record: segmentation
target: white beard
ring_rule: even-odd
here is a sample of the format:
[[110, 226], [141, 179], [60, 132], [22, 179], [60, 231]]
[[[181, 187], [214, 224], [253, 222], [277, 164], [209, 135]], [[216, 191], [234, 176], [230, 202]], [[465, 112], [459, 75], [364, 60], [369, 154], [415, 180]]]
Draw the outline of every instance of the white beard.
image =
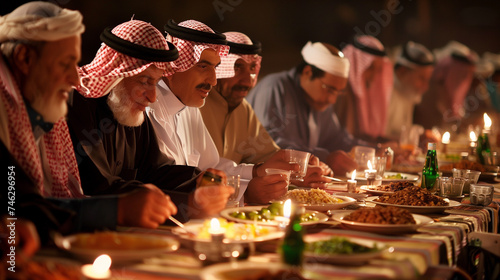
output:
[[113, 113], [113, 115], [118, 122], [119, 123], [125, 126], [134, 127], [140, 126], [144, 121], [144, 112], [132, 113], [132, 101], [125, 96], [128, 94], [127, 90], [121, 82], [112, 89], [107, 100], [107, 103]]

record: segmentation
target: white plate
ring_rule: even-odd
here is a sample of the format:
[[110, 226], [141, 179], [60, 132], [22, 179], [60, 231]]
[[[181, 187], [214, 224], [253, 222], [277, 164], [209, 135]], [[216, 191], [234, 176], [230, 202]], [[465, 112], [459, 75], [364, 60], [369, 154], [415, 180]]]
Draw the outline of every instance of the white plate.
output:
[[[383, 181], [384, 182], [388, 182], [407, 181], [416, 181], [420, 178], [419, 177], [418, 175], [404, 173], [398, 172], [384, 172]], [[402, 179], [390, 178], [386, 178], [388, 177], [395, 176], [400, 173], [403, 178]]]
[[[364, 253], [348, 254], [316, 254], [311, 252], [305, 251], [304, 256], [306, 261], [312, 263], [329, 263], [333, 264], [354, 265], [360, 265], [365, 263], [372, 259], [377, 257], [381, 255], [386, 250], [386, 246], [379, 242], [377, 243], [376, 241], [358, 238], [353, 238], [349, 237], [351, 238], [346, 238], [351, 242], [356, 243], [364, 246], [372, 248], [376, 246], [379, 250], [371, 252]], [[312, 243], [318, 241], [330, 240], [334, 236], [310, 236], [306, 235], [303, 240], [307, 243]]]
[[[127, 243], [130, 247], [130, 241], [132, 240], [138, 244], [133, 246], [135, 248], [125, 249], [104, 249], [85, 247], [75, 247], [75, 244], [79, 238], [92, 238], [97, 235], [93, 233], [83, 233], [67, 236], [56, 242], [57, 246], [69, 252], [82, 260], [92, 263], [95, 259], [97, 257], [102, 254], [108, 254], [114, 263], [118, 263], [142, 260], [142, 259], [155, 256], [160, 254], [177, 250], [180, 244], [177, 240], [171, 237], [155, 235], [137, 234], [131, 233], [113, 232], [111, 233], [116, 234], [116, 238], [126, 240], [122, 243]], [[146, 247], [141, 248], [141, 242], [146, 242], [150, 244]]]
[[[264, 221], [257, 221], [235, 218], [229, 214], [238, 211], [250, 212], [255, 210], [258, 211], [266, 206], [244, 206], [246, 207], [227, 208], [220, 212], [220, 216], [228, 220], [244, 223], [255, 223], [256, 225], [279, 226], [279, 222], [274, 220]], [[318, 221], [314, 221], [304, 222], [300, 225], [312, 225], [328, 221], [328, 216], [322, 213], [316, 211], [306, 210], [306, 213], [314, 213], [318, 219]]]
[[305, 209], [310, 210], [323, 212], [329, 210], [340, 209], [352, 204], [356, 203], [356, 199], [347, 196], [331, 195], [337, 198], [341, 199], [345, 202], [340, 203], [324, 204], [296, 204], [299, 206], [305, 207]]
[[[237, 262], [223, 263], [212, 265], [205, 268], [201, 271], [200, 278], [204, 280], [217, 280], [250, 279], [260, 279], [259, 276], [263, 279], [273, 279], [269, 278], [280, 271], [289, 269], [285, 265], [280, 263], [266, 262], [258, 262], [243, 261]], [[265, 273], [269, 273], [269, 277], [262, 277]]]
[[413, 232], [420, 227], [434, 222], [431, 218], [422, 215], [412, 214], [412, 215], [416, 222], [416, 224], [384, 224], [364, 223], [344, 220], [344, 217], [348, 215], [354, 211], [346, 211], [342, 213], [337, 213], [332, 216], [332, 219], [341, 223], [345, 227], [350, 229], [368, 232], [383, 234], [400, 234], [404, 233]]
[[[417, 175], [399, 172], [390, 172], [386, 171], [381, 181], [384, 182], [388, 182], [409, 181], [417, 181], [420, 177]], [[358, 172], [356, 175], [356, 180], [358, 181], [365, 182], [367, 181], [364, 175], [364, 172]], [[403, 177], [402, 179], [386, 178], [388, 176], [394, 176], [398, 174], [402, 174], [400, 175]], [[351, 178], [351, 172], [347, 172], [346, 175], [347, 178]]]
[[[243, 239], [230, 239], [226, 238], [222, 241], [225, 243], [232, 243], [230, 244], [238, 243], [242, 243], [259, 242], [271, 240], [276, 239], [282, 238], [285, 232], [278, 230], [278, 228], [274, 226], [266, 226], [258, 225], [263, 229], [270, 231], [267, 234], [253, 238]], [[201, 242], [211, 242], [211, 239], [206, 239], [195, 237], [189, 235], [184, 231], [180, 228], [174, 228], [172, 231], [173, 233], [186, 240]], [[203, 225], [202, 223], [199, 224], [185, 225], [185, 227], [189, 232], [197, 234], [201, 229]], [[241, 224], [235, 223], [234, 226], [237, 227], [244, 227], [246, 224]]]
[[[366, 202], [370, 202], [378, 205], [387, 206], [393, 206], [402, 208], [407, 210], [413, 213], [422, 214], [441, 213], [448, 209], [450, 209], [461, 205], [461, 203], [453, 200], [448, 200], [449, 204], [448, 206], [417, 206], [403, 205], [384, 203], [375, 201], [373, 200], [378, 199], [377, 195], [376, 197], [370, 197], [366, 199]], [[447, 200], [446, 197], [445, 200]]]
[[372, 194], [377, 195], [391, 194], [395, 192], [388, 191], [376, 190], [377, 186], [372, 186], [364, 185], [360, 187], [360, 189]]

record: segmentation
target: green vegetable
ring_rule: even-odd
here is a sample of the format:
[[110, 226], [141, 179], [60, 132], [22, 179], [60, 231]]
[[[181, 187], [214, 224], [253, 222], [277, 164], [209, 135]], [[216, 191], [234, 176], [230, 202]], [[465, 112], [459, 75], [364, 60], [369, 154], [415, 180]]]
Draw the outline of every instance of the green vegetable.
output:
[[380, 250], [376, 245], [372, 248], [368, 247], [352, 242], [345, 238], [339, 237], [332, 237], [331, 239], [322, 241], [318, 241], [306, 244], [306, 251], [315, 253], [316, 254], [351, 254], [362, 253], [375, 252]]

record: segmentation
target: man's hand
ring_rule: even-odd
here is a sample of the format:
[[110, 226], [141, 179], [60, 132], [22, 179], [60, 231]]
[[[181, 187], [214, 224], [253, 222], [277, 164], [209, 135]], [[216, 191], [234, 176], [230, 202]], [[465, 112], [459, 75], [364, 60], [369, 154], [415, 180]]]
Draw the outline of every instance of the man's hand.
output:
[[217, 214], [225, 208], [228, 199], [230, 195], [234, 193], [234, 188], [230, 186], [227, 186], [227, 179], [226, 174], [222, 171], [210, 168], [206, 170], [222, 177], [222, 183], [218, 185], [205, 186], [201, 185], [202, 181], [201, 179], [203, 175], [202, 173], [197, 180], [197, 189], [195, 190], [193, 198], [190, 202], [190, 216], [194, 218], [203, 218], [213, 216]]
[[337, 151], [331, 152], [327, 158], [326, 163], [327, 164], [328, 164], [335, 174], [337, 174], [340, 176], [345, 176], [346, 173], [352, 171], [357, 168], [357, 164], [356, 163], [346, 152], [339, 150]]
[[282, 196], [287, 192], [288, 186], [287, 176], [283, 174], [275, 174], [259, 177], [255, 177], [250, 181], [245, 194], [245, 201], [249, 203], [267, 204], [270, 201], [278, 198]]
[[331, 180], [324, 177], [323, 174], [323, 170], [320, 166], [316, 165], [309, 165], [308, 167], [306, 176], [304, 177], [304, 181], [293, 180], [292, 183], [297, 186], [303, 187], [324, 188], [325, 188], [327, 183], [331, 181]]
[[149, 228], [156, 228], [165, 222], [167, 218], [177, 213], [177, 208], [168, 195], [165, 194], [155, 186], [151, 184], [145, 184], [143, 188], [130, 192], [119, 197], [118, 204], [118, 224], [122, 226], [135, 226]]

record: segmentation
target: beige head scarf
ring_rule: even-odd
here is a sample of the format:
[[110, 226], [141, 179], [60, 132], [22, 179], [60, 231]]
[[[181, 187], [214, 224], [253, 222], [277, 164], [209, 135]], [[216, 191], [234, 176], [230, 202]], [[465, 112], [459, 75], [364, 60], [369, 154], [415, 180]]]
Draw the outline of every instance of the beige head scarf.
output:
[[[80, 12], [61, 8], [51, 3], [38, 1], [26, 3], [7, 15], [0, 17], [0, 43], [11, 40], [53, 41], [54, 41], [84, 33], [85, 28], [82, 22], [82, 16]], [[57, 16], [47, 18], [47, 14], [57, 14]]]

